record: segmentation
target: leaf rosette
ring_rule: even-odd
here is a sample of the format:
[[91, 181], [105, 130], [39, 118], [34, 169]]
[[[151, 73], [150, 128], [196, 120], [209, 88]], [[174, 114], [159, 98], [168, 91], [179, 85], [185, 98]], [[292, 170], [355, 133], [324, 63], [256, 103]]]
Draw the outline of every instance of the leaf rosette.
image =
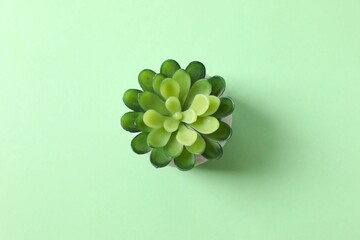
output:
[[220, 142], [225, 141], [231, 137], [232, 131], [231, 127], [221, 119], [233, 113], [234, 103], [231, 98], [222, 96], [226, 88], [225, 80], [219, 76], [205, 78], [206, 72], [205, 66], [201, 62], [193, 61], [183, 70], [175, 60], [168, 59], [162, 64], [159, 73], [146, 69], [142, 70], [137, 77], [142, 90], [130, 89], [124, 93], [123, 100], [125, 104], [131, 111], [124, 114], [121, 119], [121, 125], [126, 131], [138, 133], [131, 142], [131, 147], [136, 154], [144, 154], [150, 152], [150, 161], [156, 167], [166, 167], [173, 159], [176, 166], [181, 170], [191, 170], [195, 165], [196, 155], [200, 155], [209, 160], [217, 159], [222, 156], [223, 150]]

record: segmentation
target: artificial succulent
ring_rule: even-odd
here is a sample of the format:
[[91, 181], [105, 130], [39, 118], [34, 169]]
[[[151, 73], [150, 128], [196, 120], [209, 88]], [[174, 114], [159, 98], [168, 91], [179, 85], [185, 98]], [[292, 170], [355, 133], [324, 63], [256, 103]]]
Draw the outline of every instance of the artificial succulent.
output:
[[123, 96], [123, 100], [126, 106], [132, 110], [124, 114], [121, 119], [121, 125], [126, 131], [138, 133], [131, 142], [131, 147], [136, 154], [144, 154], [151, 151], [150, 160], [155, 167], [163, 167], [168, 165], [173, 159], [176, 166], [182, 170], [191, 170], [195, 165], [196, 155], [201, 155], [209, 160], [221, 158], [223, 150], [219, 142], [227, 140], [232, 135], [232, 128], [221, 119], [231, 114], [234, 109], [234, 102], [228, 97], [222, 97], [225, 87], [225, 81], [221, 76], [205, 77], [206, 71], [205, 67], [201, 62], [193, 61], [183, 70], [175, 60], [169, 59], [162, 63], [159, 74], [146, 68], [138, 74], [138, 80], [142, 90], [134, 89], [128, 89]]

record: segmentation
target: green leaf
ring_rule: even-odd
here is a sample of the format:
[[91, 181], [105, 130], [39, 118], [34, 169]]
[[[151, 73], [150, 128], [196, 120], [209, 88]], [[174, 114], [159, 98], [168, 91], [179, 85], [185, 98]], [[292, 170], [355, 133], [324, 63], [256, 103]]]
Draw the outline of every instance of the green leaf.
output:
[[210, 95], [211, 91], [211, 85], [207, 79], [203, 79], [194, 83], [191, 87], [187, 96], [186, 100], [183, 105], [183, 109], [186, 110], [189, 108], [195, 97], [198, 94]]
[[158, 128], [162, 128], [164, 124], [166, 117], [162, 115], [156, 111], [152, 109], [148, 110], [147, 110], [143, 116], [143, 120], [145, 124], [149, 127], [154, 129]]
[[168, 77], [173, 77], [174, 73], [179, 69], [180, 69], [180, 66], [175, 60], [169, 59], [165, 61], [164, 61], [161, 66], [160, 71], [162, 74]]
[[190, 152], [194, 154], [200, 154], [204, 152], [206, 145], [205, 140], [198, 134], [197, 138], [195, 142], [195, 143], [190, 146], [186, 146], [186, 149]]
[[189, 128], [183, 124], [180, 124], [179, 127], [176, 137], [177, 141], [181, 144], [187, 146], [193, 145], [197, 138], [197, 133], [193, 130]]
[[153, 71], [149, 69], [145, 69], [141, 71], [138, 76], [138, 80], [141, 87], [144, 91], [153, 91], [153, 86], [152, 88], [153, 82], [153, 77], [154, 77], [156, 73]]
[[142, 130], [137, 126], [136, 121], [139, 115], [141, 115], [141, 113], [139, 112], [126, 112], [121, 118], [121, 126], [122, 126], [124, 130], [131, 132], [139, 132]]
[[163, 148], [156, 148], [154, 149], [153, 149], [150, 156], [150, 160], [154, 167], [155, 166], [157, 168], [165, 167], [166, 166], [171, 162], [172, 158], [165, 152]]
[[138, 94], [143, 92], [137, 89], [129, 89], [124, 93], [123, 97], [123, 101], [127, 107], [131, 109], [131, 110], [138, 111], [138, 112], [143, 111], [139, 104], [138, 99]]
[[149, 127], [144, 123], [143, 118], [144, 113], [141, 113], [137, 118], [136, 120], [136, 124], [138, 128], [142, 131], [147, 132], [149, 132], [153, 129]]
[[171, 136], [171, 133], [167, 132], [164, 128], [160, 128], [156, 129], [153, 129], [148, 135], [147, 140], [147, 144], [151, 147], [156, 148], [160, 148], [165, 146], [168, 142]]
[[179, 99], [175, 97], [170, 97], [165, 101], [165, 105], [167, 109], [167, 110], [173, 114], [178, 113], [176, 112], [181, 112], [181, 105]]
[[178, 142], [176, 138], [176, 133], [173, 133], [168, 143], [164, 148], [164, 149], [167, 153], [169, 155], [174, 158], [175, 157], [177, 157], [182, 153], [183, 149], [183, 145]]
[[202, 156], [209, 160], [216, 160], [222, 157], [223, 153], [223, 150], [221, 146], [218, 142], [208, 139], [205, 138], [206, 146], [204, 151], [202, 154]]
[[218, 109], [213, 115], [213, 116], [217, 118], [221, 118], [225, 117], [229, 115], [234, 111], [235, 105], [233, 100], [229, 97], [224, 97], [220, 98], [220, 105]]
[[153, 109], [163, 115], [165, 115], [169, 116], [170, 114], [168, 110], [166, 109], [164, 101], [158, 96], [155, 94], [151, 92], [143, 92], [138, 95], [138, 100], [140, 105], [142, 109], [146, 110]]
[[192, 109], [189, 109], [185, 111], [182, 113], [183, 119], [182, 117], [182, 122], [189, 124], [193, 123], [197, 120], [197, 116], [196, 112]]
[[178, 128], [180, 122], [178, 120], [171, 118], [167, 118], [164, 122], [164, 129], [168, 132], [175, 132]]
[[219, 127], [219, 122], [217, 118], [210, 116], [206, 116], [208, 117], [198, 117], [196, 121], [197, 122], [192, 123], [191, 126], [193, 128], [197, 131], [203, 134], [209, 134], [215, 132]]
[[173, 76], [173, 79], [179, 83], [180, 89], [179, 99], [181, 102], [183, 104], [188, 94], [191, 84], [191, 80], [189, 75], [185, 70], [181, 69], [178, 69]]
[[174, 97], [178, 98], [179, 96], [180, 91], [180, 87], [177, 81], [174, 80], [170, 78], [167, 78], [162, 81], [160, 88], [160, 92], [162, 96], [166, 99], [170, 97]]
[[205, 113], [204, 113], [200, 116], [209, 116], [216, 112], [220, 105], [220, 100], [217, 96], [211, 95], [209, 97], [208, 95], [209, 105], [209, 106]]
[[147, 143], [147, 139], [148, 133], [143, 132], [135, 136], [131, 142], [131, 146], [134, 152], [138, 154], [143, 154], [147, 153], [151, 151], [151, 149], [148, 145]]
[[153, 78], [153, 84], [152, 86], [154, 91], [157, 95], [161, 95], [160, 91], [160, 87], [162, 82], [166, 77], [165, 75], [161, 74], [156, 74]]
[[195, 111], [198, 116], [204, 114], [207, 110], [210, 104], [209, 100], [207, 96], [202, 94], [197, 94], [194, 98], [189, 109], [191, 109]]
[[175, 165], [181, 170], [185, 170], [184, 171], [192, 169], [195, 165], [195, 158], [194, 154], [190, 153], [187, 149], [183, 149], [182, 153], [177, 157], [174, 160]]
[[192, 82], [193, 83], [200, 79], [204, 78], [206, 74], [206, 69], [204, 65], [201, 62], [197, 61], [192, 61], [186, 68], [186, 70], [189, 74], [191, 78]]
[[222, 77], [218, 76], [214, 76], [210, 78], [207, 80], [211, 83], [212, 87], [211, 95], [220, 96], [222, 95], [225, 90], [226, 86], [226, 82], [225, 81]]
[[223, 141], [227, 140], [231, 137], [232, 133], [232, 129], [231, 128], [227, 123], [220, 121], [220, 124], [218, 129], [214, 132], [210, 134], [204, 135], [205, 136], [208, 138], [218, 141]]

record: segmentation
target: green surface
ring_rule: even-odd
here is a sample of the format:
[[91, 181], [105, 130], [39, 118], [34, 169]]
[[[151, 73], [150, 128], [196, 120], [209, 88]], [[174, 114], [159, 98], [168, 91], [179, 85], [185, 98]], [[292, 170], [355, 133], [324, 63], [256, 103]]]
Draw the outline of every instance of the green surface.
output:
[[[360, 2], [356, 0], [309, 1], [189, 1], [35, 1], [1, 0], [0, 8], [0, 240], [41, 240], [182, 239], [311, 240], [360, 239], [360, 35]], [[227, 94], [233, 97], [237, 106], [234, 116], [233, 137], [225, 147], [223, 158], [186, 172], [172, 168], [154, 169], [147, 156], [134, 154], [129, 144], [134, 135], [121, 129], [119, 118], [128, 110], [121, 100], [124, 90], [139, 87], [137, 77], [142, 68], [158, 70], [160, 65], [167, 58], [174, 58], [184, 67], [195, 59], [205, 64], [210, 75], [220, 75], [226, 80]]]

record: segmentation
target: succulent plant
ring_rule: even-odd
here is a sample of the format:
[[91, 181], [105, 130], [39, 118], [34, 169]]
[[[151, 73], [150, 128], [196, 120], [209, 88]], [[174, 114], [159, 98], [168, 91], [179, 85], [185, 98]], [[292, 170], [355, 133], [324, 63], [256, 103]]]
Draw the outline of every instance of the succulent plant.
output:
[[123, 100], [126, 106], [132, 110], [124, 114], [121, 119], [121, 125], [126, 131], [138, 133], [131, 142], [131, 147], [136, 154], [144, 154], [150, 152], [150, 161], [156, 167], [163, 167], [168, 165], [173, 159], [176, 166], [181, 170], [191, 170], [195, 165], [195, 159], [198, 154], [209, 160], [221, 158], [223, 150], [219, 142], [224, 141], [231, 137], [232, 131], [231, 127], [221, 119], [231, 114], [234, 109], [234, 103], [231, 98], [222, 96], [226, 86], [225, 81], [221, 76], [206, 77], [206, 67], [200, 62], [196, 61], [192, 62], [183, 70], [175, 60], [169, 59], [162, 63], [159, 74], [146, 68], [138, 74], [138, 80], [142, 90], [134, 89], [128, 89], [123, 96]]

